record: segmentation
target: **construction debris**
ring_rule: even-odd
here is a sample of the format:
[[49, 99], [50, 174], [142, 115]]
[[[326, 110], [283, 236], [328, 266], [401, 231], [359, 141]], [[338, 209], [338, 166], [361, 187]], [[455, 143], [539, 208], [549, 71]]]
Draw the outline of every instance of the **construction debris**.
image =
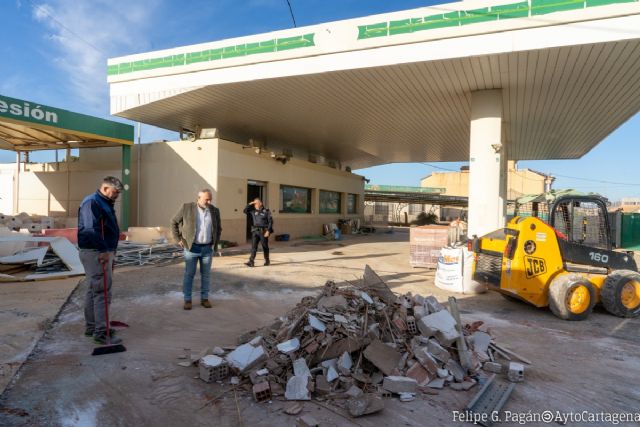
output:
[[[238, 382], [251, 382], [254, 399], [259, 402], [283, 394], [287, 401], [327, 400], [334, 405], [344, 407], [353, 418], [380, 411], [384, 408], [383, 396], [396, 396], [407, 402], [449, 385], [453, 390], [466, 391], [487, 380], [484, 370], [497, 369], [500, 364], [487, 365], [495, 344], [488, 330], [482, 330], [482, 321], [464, 326], [460, 320], [455, 299], [449, 302], [453, 315], [432, 296], [395, 295], [378, 275], [367, 266], [363, 281], [340, 286], [329, 280], [319, 295], [305, 297], [290, 311], [267, 326], [244, 333], [238, 339], [239, 346], [223, 357], [220, 347], [216, 347], [217, 359], [225, 359], [231, 373], [239, 376]], [[289, 413], [295, 414], [300, 405], [292, 405]]]

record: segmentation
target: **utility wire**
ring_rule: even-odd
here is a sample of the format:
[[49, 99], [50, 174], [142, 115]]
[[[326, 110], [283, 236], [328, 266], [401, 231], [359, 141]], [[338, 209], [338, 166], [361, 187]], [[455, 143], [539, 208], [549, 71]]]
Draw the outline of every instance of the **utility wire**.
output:
[[65, 30], [76, 37], [83, 42], [98, 52], [106, 56], [106, 53], [91, 43], [84, 39], [79, 35], [71, 30], [60, 21], [49, 13], [46, 9], [40, 5], [35, 4], [33, 0], [30, 1], [33, 8], [37, 10], [47, 16]]
[[295, 29], [297, 27], [294, 15], [291, 4], [289, 0], [286, 0], [291, 16], [293, 23]]

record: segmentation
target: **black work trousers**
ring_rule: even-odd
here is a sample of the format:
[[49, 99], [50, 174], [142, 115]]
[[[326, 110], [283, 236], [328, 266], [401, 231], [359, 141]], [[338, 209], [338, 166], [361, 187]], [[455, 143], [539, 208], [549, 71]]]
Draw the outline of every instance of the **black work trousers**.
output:
[[258, 247], [258, 243], [260, 242], [262, 246], [264, 258], [265, 262], [269, 260], [269, 254], [268, 237], [263, 236], [267, 229], [257, 229], [252, 232], [252, 245], [250, 259], [252, 263], [255, 259]]

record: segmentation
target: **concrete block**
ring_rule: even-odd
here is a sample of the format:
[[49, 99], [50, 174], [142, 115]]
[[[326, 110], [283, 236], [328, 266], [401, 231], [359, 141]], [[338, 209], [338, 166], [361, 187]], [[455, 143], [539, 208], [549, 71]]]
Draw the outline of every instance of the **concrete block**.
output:
[[415, 305], [413, 308], [414, 317], [418, 320], [425, 316], [429, 314], [429, 312], [425, 305]]
[[256, 402], [262, 402], [271, 400], [272, 397], [269, 382], [262, 382], [254, 385], [252, 389], [253, 395]]
[[510, 382], [522, 382], [524, 379], [524, 367], [522, 364], [515, 362], [510, 362], [508, 368], [508, 372], [507, 376]]
[[417, 381], [413, 378], [404, 377], [400, 376], [386, 376], [383, 381], [383, 388], [388, 391], [398, 394], [404, 392], [415, 393], [418, 385]]
[[415, 335], [419, 333], [416, 320], [414, 316], [407, 316], [406, 320], [406, 324], [407, 330], [410, 334]]
[[349, 399], [347, 403], [347, 407], [350, 415], [353, 417], [357, 417], [374, 413], [380, 411], [384, 409], [384, 405], [383, 401], [381, 397], [374, 394], [366, 394], [360, 397]]
[[267, 360], [268, 357], [265, 349], [261, 344], [255, 347], [250, 344], [243, 344], [227, 355], [226, 359], [229, 365], [237, 369], [241, 372], [246, 372], [259, 364]]
[[293, 375], [287, 383], [285, 394], [285, 398], [288, 400], [310, 400], [311, 396], [308, 387], [308, 381], [309, 377], [305, 375], [301, 376], [297, 376]]
[[495, 362], [485, 362], [483, 365], [483, 369], [488, 372], [495, 373], [501, 373], [503, 370], [503, 365], [499, 363]]
[[449, 360], [451, 356], [448, 350], [444, 349], [436, 340], [430, 339], [427, 343], [427, 349], [430, 354], [440, 362], [445, 363]]
[[347, 396], [355, 398], [362, 396], [364, 394], [362, 390], [358, 387], [354, 385], [352, 385], [345, 393]]

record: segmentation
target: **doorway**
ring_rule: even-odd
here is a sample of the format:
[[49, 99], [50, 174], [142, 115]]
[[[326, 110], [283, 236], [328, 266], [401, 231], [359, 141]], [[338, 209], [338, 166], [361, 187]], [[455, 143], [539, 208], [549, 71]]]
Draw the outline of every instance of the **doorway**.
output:
[[[247, 187], [247, 204], [252, 201], [256, 198], [260, 198], [266, 206], [266, 201], [264, 197], [266, 193], [265, 189], [267, 183], [259, 181], [248, 180]], [[251, 232], [252, 220], [250, 216], [246, 214], [246, 239], [249, 240], [251, 239]]]

